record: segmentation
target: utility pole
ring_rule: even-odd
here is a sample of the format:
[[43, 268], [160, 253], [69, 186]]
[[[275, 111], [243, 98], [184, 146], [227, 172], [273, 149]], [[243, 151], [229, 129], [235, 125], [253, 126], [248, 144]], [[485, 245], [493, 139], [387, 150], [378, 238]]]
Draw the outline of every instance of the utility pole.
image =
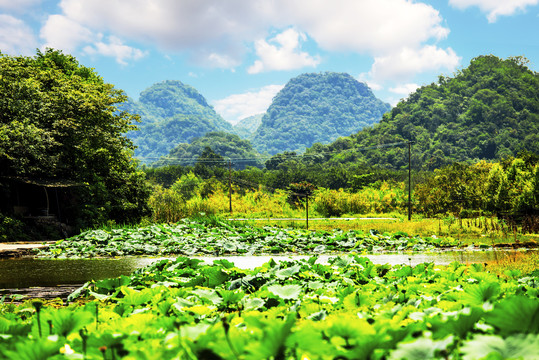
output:
[[411, 206], [411, 146], [412, 142], [410, 140], [408, 143], [408, 155], [409, 159], [408, 170], [409, 174], [408, 179], [408, 219], [410, 222], [412, 213]]
[[229, 160], [229, 211], [231, 215], [232, 213], [232, 197], [231, 180], [231, 160]]
[[307, 195], [306, 198], [306, 228], [308, 231], [309, 227], [309, 195]]

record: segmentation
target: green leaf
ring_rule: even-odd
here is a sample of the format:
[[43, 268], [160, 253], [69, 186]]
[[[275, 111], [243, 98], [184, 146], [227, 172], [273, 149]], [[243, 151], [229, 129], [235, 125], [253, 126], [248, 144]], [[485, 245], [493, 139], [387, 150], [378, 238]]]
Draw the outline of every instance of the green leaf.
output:
[[506, 339], [493, 335], [477, 335], [471, 340], [464, 343], [460, 349], [463, 354], [463, 360], [469, 360], [482, 359], [488, 356], [499, 355], [499, 359], [512, 359], [533, 360], [538, 358], [539, 350], [539, 334], [518, 334], [516, 335], [507, 337]]
[[275, 276], [280, 279], [287, 279], [295, 275], [300, 271], [301, 267], [300, 265], [296, 265], [280, 270], [279, 270], [275, 272]]
[[394, 360], [423, 360], [439, 358], [438, 352], [447, 348], [453, 341], [453, 337], [451, 336], [443, 340], [437, 341], [427, 338], [421, 338], [409, 343], [399, 343], [396, 350], [391, 353], [389, 359]]
[[268, 286], [268, 291], [269, 291], [282, 299], [288, 300], [293, 299], [298, 299], [300, 294], [302, 290], [301, 286], [296, 284], [288, 285], [277, 285], [276, 284]]
[[499, 330], [502, 335], [518, 333], [539, 333], [539, 302], [537, 299], [533, 299], [523, 296], [515, 296], [503, 300], [495, 306], [494, 310], [493, 310], [485, 316], [486, 323], [494, 326], [499, 329]]

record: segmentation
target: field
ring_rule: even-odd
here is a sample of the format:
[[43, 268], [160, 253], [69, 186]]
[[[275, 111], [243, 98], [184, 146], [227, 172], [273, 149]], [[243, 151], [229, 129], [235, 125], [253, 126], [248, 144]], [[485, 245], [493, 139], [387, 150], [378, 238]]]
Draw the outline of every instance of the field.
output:
[[[0, 303], [0, 354], [7, 359], [465, 359], [536, 359], [539, 345], [539, 255], [536, 251], [522, 252], [488, 263], [472, 264], [452, 263], [445, 267], [427, 263], [416, 265], [376, 265], [360, 254], [372, 251], [434, 251], [441, 247], [469, 245], [454, 237], [410, 235], [401, 230], [390, 232], [358, 229], [360, 222], [353, 221], [354, 229], [321, 229], [329, 224], [312, 222], [322, 230], [314, 231], [298, 228], [280, 228], [226, 221], [212, 217], [166, 225], [151, 224], [134, 228], [106, 228], [88, 231], [74, 238], [59, 242], [38, 255], [49, 257], [150, 255], [177, 254], [176, 260], [162, 260], [129, 276], [90, 282], [71, 295], [68, 303], [31, 299], [16, 305], [6, 298]], [[191, 255], [206, 254], [259, 254], [264, 253], [315, 254], [306, 260], [270, 261], [254, 269], [240, 269], [227, 260], [217, 260], [209, 266]], [[318, 263], [317, 254], [335, 254], [327, 264]]]

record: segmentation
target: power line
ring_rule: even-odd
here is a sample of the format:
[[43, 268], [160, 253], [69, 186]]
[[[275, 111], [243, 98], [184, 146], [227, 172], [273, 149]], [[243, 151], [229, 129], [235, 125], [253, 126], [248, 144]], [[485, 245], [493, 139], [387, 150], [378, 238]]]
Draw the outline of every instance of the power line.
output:
[[223, 160], [199, 159], [200, 156], [196, 157], [172, 157], [167, 155], [159, 157], [135, 157], [139, 160], [149, 160], [154, 159], [166, 161], [191, 162], [206, 163], [224, 163], [228, 161], [238, 162], [242, 162], [262, 160], [268, 160], [273, 158], [279, 154], [287, 159], [327, 156], [335, 154], [340, 154], [346, 152], [372, 150], [382, 148], [399, 146], [408, 144], [408, 142], [397, 142], [395, 143], [383, 144], [364, 147], [356, 147], [348, 149], [338, 150], [327, 152], [321, 152], [313, 154], [284, 154], [284, 153], [273, 155], [262, 155], [253, 157], [223, 158]]

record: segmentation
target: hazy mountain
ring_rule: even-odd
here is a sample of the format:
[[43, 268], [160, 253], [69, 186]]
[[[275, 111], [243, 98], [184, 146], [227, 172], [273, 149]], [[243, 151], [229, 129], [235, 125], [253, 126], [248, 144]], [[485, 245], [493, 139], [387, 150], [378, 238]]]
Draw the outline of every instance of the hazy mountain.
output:
[[139, 158], [144, 162], [151, 162], [166, 154], [179, 143], [187, 143], [194, 138], [202, 136], [211, 131], [223, 131], [234, 132], [231, 124], [227, 122], [209, 105], [204, 97], [194, 88], [179, 81], [168, 80], [153, 85], [141, 93], [138, 101], [131, 100], [125, 105], [124, 109], [140, 115], [141, 122], [138, 126], [139, 131], [129, 133], [128, 135], [138, 147], [135, 152], [135, 157]]
[[246, 139], [250, 138], [256, 131], [260, 126], [262, 122], [262, 118], [265, 114], [257, 114], [240, 120], [237, 124], [233, 126], [237, 134]]

